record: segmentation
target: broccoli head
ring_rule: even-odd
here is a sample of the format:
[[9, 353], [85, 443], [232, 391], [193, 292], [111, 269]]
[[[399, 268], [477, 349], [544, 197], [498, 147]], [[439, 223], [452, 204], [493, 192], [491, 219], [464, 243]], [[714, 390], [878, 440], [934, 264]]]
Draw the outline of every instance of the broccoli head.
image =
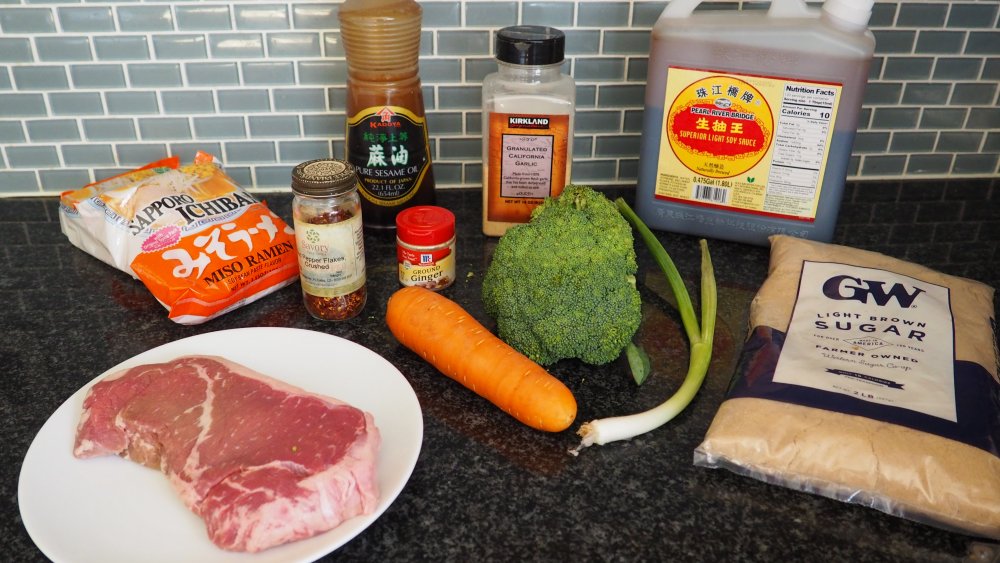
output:
[[531, 222], [513, 227], [500, 238], [483, 281], [482, 296], [487, 313], [495, 319], [499, 337], [539, 364], [548, 365], [565, 358], [576, 358], [597, 366], [615, 360], [637, 331], [641, 320], [641, 299], [635, 284], [637, 264], [631, 227], [608, 198], [589, 187], [570, 185], [558, 197], [548, 198], [532, 212]]

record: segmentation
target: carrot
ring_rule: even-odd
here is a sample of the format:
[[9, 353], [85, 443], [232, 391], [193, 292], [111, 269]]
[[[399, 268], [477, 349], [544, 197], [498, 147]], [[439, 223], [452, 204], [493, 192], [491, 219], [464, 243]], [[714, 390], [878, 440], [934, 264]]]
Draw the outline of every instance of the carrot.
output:
[[467, 387], [526, 425], [543, 431], [556, 432], [564, 430], [574, 421], [577, 410], [575, 398], [567, 387], [543, 368], [492, 334], [454, 301], [422, 287], [412, 286], [402, 288], [389, 298], [386, 321], [392, 334], [405, 346], [422, 357], [446, 375]]

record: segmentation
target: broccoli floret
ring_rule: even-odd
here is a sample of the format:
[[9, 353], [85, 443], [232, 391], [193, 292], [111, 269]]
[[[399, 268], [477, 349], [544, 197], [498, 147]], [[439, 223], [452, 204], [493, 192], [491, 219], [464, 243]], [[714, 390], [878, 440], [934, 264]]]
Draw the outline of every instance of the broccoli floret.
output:
[[565, 358], [577, 358], [589, 364], [601, 365], [616, 360], [637, 330], [641, 320], [641, 299], [635, 284], [637, 265], [631, 227], [618, 211], [615, 205], [602, 194], [588, 187], [570, 185], [560, 196], [548, 199], [533, 211], [530, 222], [510, 228], [500, 239], [483, 281], [482, 296], [486, 311], [497, 323], [498, 336], [519, 351], [544, 366]]

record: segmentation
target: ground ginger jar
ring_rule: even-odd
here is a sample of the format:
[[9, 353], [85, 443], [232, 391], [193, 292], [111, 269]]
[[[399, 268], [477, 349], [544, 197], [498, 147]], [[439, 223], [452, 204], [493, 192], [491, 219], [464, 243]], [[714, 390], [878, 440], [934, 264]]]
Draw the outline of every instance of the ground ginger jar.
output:
[[415, 206], [402, 211], [396, 216], [397, 234], [397, 250], [399, 281], [402, 286], [419, 286], [436, 291], [447, 288], [454, 282], [456, 269], [455, 240], [455, 216], [450, 210], [436, 206]]
[[366, 303], [366, 275], [361, 206], [355, 170], [350, 164], [336, 159], [317, 159], [301, 163], [293, 169], [291, 185], [294, 194], [293, 215], [302, 291], [306, 309], [315, 318], [323, 320], [346, 320], [358, 314]]

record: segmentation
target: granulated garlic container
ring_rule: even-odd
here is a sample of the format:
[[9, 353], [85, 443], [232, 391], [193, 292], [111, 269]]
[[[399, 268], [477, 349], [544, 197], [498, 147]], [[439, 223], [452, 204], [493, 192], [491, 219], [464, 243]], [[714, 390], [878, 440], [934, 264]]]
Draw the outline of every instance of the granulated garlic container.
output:
[[489, 236], [501, 236], [512, 226], [529, 222], [532, 213], [546, 198], [560, 195], [571, 178], [576, 87], [573, 77], [562, 73], [566, 35], [558, 29], [542, 26], [521, 25], [502, 28], [496, 34], [495, 49], [498, 71], [484, 77], [482, 91], [483, 171], [483, 233]]

